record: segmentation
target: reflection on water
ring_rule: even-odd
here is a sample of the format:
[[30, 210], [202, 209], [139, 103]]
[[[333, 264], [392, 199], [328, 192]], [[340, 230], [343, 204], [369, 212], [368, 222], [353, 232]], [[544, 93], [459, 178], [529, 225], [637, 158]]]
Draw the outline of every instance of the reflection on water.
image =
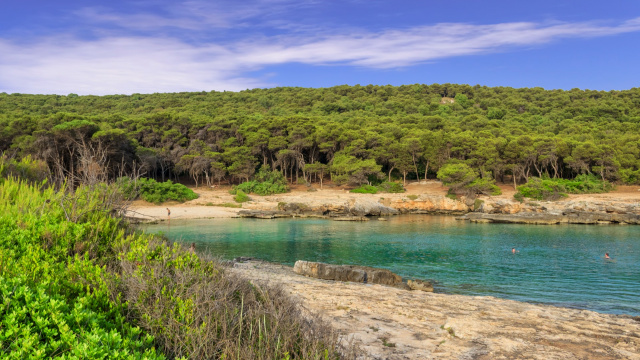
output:
[[[319, 219], [277, 219], [271, 220], [247, 219], [173, 220], [170, 225], [165, 223], [145, 226], [146, 231], [162, 232], [172, 240], [188, 243], [196, 242], [196, 249], [226, 258], [249, 256], [291, 265], [298, 259], [339, 264], [355, 264], [387, 268], [404, 277], [434, 280], [436, 291], [473, 295], [488, 295], [518, 300], [589, 309], [604, 312], [640, 315], [640, 226], [597, 226], [575, 225], [540, 226], [505, 224], [473, 224], [445, 216], [413, 215], [391, 217], [388, 221], [350, 222], [338, 222]], [[611, 260], [604, 260], [605, 251], [612, 256]], [[514, 254], [510, 251], [514, 247], [519, 251]]]

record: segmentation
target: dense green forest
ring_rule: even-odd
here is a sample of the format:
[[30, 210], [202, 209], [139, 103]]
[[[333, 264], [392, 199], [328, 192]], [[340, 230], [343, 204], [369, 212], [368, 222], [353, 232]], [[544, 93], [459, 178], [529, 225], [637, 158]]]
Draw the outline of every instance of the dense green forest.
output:
[[0, 94], [0, 150], [6, 156], [19, 158], [27, 156], [45, 161], [53, 174], [82, 176], [91, 166], [86, 159], [102, 158], [95, 163], [107, 163], [106, 173], [113, 178], [136, 171], [160, 181], [188, 176], [198, 185], [224, 182], [237, 183], [248, 181], [261, 166], [278, 170], [291, 182], [319, 182], [321, 178], [357, 185], [378, 180], [435, 178], [438, 170], [445, 164], [464, 163], [479, 173], [482, 178], [521, 184], [533, 176], [570, 179], [582, 174], [593, 174], [610, 182], [640, 184], [640, 88], [621, 91], [546, 90], [539, 88], [522, 89], [445, 84], [397, 86], [341, 86], [320, 89], [302, 88], [257, 89], [238, 92], [209, 92], [97, 96]]

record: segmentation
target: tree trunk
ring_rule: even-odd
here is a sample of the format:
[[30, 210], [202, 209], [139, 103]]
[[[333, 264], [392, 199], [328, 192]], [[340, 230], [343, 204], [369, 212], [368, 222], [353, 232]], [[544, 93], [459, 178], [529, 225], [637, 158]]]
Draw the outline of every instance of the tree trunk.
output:
[[390, 179], [391, 174], [395, 167], [391, 167], [388, 174], [388, 181], [391, 182], [391, 177]]
[[425, 169], [425, 174], [424, 179], [426, 182], [427, 178], [427, 174], [430, 162], [431, 161], [427, 161]]

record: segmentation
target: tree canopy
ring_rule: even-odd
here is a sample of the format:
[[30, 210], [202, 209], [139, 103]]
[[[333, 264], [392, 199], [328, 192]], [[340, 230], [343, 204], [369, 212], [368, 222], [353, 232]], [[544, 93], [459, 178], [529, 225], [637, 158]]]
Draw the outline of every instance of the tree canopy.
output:
[[433, 178], [446, 164], [466, 164], [482, 178], [523, 184], [531, 177], [572, 178], [582, 174], [592, 174], [607, 181], [640, 184], [640, 89], [614, 91], [522, 89], [446, 84], [398, 86], [340, 86], [318, 89], [289, 87], [228, 92], [206, 92], [96, 96], [0, 94], [0, 153], [45, 161], [52, 171], [72, 174], [83, 172], [79, 154], [91, 150], [101, 152], [109, 164], [107, 171], [114, 177], [140, 167], [146, 176], [162, 180], [186, 176], [199, 185], [220, 182], [238, 183], [250, 180], [261, 165], [280, 171], [289, 182], [306, 181], [320, 182], [324, 176], [359, 186], [381, 178], [407, 180]]

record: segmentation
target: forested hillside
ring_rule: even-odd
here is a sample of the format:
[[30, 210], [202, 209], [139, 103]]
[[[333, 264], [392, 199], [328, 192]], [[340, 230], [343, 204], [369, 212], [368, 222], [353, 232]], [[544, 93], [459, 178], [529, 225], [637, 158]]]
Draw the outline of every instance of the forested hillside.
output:
[[319, 175], [344, 183], [361, 184], [376, 178], [416, 179], [433, 178], [443, 164], [461, 162], [470, 166], [485, 178], [522, 183], [532, 176], [572, 178], [577, 175], [591, 173], [610, 181], [640, 184], [640, 88], [622, 91], [545, 90], [540, 88], [521, 89], [444, 84], [398, 86], [341, 86], [320, 89], [302, 88], [257, 89], [238, 92], [215, 92], [97, 96], [0, 94], [0, 151], [11, 157], [30, 157], [45, 161], [52, 172], [75, 174], [86, 170], [87, 164], [82, 164], [83, 154], [101, 155], [109, 166], [105, 169], [112, 178], [137, 169], [159, 180], [189, 175], [197, 184], [248, 181], [261, 165], [282, 171], [290, 181], [319, 181]]

